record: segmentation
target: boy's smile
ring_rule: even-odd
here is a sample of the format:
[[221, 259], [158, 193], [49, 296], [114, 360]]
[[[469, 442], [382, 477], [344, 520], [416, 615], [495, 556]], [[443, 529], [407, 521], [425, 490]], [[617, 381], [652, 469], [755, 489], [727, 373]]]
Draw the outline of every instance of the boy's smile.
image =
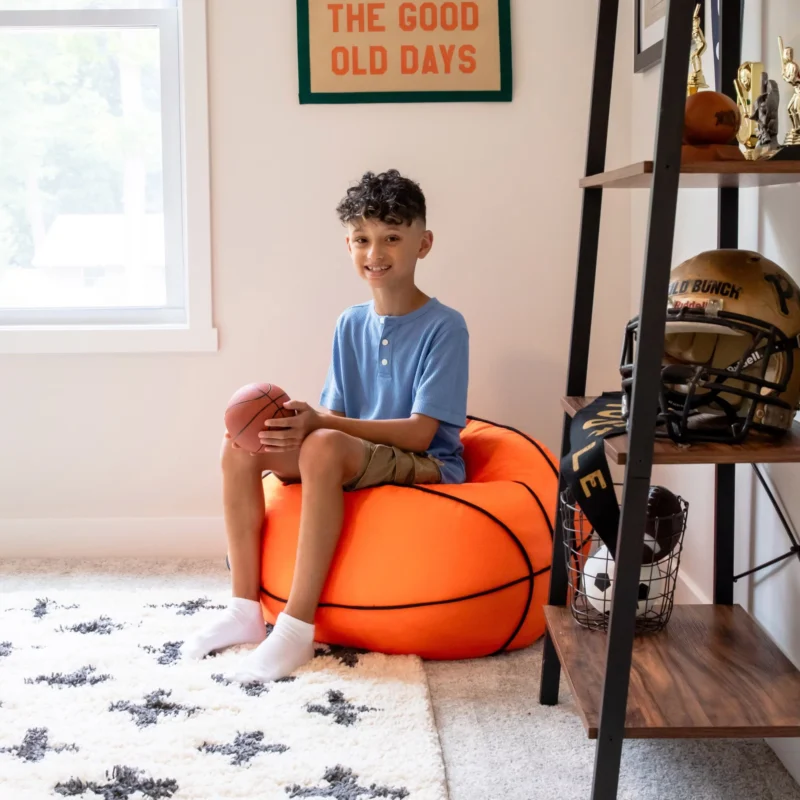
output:
[[375, 287], [405, 289], [413, 287], [416, 262], [419, 258], [424, 258], [431, 249], [433, 236], [430, 231], [426, 231], [423, 221], [415, 220], [411, 225], [388, 223], [371, 217], [350, 222], [347, 243], [354, 265], [361, 276]]

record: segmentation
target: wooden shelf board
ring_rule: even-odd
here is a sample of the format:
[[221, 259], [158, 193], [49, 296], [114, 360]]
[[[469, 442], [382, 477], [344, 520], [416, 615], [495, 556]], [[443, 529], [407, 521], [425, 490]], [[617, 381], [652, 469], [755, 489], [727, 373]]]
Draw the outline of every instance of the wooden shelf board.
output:
[[[748, 738], [800, 736], [800, 673], [752, 618], [739, 606], [703, 605], [676, 605], [665, 631], [635, 637], [625, 729], [625, 738]], [[545, 606], [545, 621], [589, 737], [597, 739], [607, 634], [580, 627], [566, 607]]]
[[[738, 445], [730, 445], [710, 443], [701, 443], [689, 445], [678, 445], [667, 439], [657, 439], [654, 445], [653, 464], [714, 464], [747, 463], [781, 463], [800, 462], [800, 424], [794, 422], [791, 430], [783, 439], [776, 440], [754, 432], [745, 443]], [[628, 445], [628, 436], [624, 434], [606, 439], [604, 443], [606, 455], [610, 462], [620, 465], [625, 465], [627, 461]], [[564, 397], [561, 401], [565, 411], [572, 416], [595, 399], [591, 397]]]
[[[732, 187], [747, 188], [800, 182], [800, 161], [764, 161], [758, 162], [740, 161], [689, 162], [681, 166], [680, 188], [708, 188]], [[585, 177], [580, 180], [580, 188], [649, 188], [652, 181], [653, 161], [640, 161], [620, 168]]]

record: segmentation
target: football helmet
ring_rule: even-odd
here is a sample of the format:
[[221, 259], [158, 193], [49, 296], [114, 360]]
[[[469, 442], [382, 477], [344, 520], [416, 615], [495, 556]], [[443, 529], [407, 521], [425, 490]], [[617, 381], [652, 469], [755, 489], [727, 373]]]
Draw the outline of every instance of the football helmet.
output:
[[[740, 444], [753, 429], [780, 435], [790, 429], [800, 398], [800, 357], [798, 353], [800, 330], [800, 288], [782, 268], [757, 252], [731, 249], [706, 251], [680, 264], [670, 275], [659, 401], [657, 434], [681, 443], [707, 441]], [[630, 407], [639, 318], [632, 319], [626, 329], [620, 367], [625, 411]]]

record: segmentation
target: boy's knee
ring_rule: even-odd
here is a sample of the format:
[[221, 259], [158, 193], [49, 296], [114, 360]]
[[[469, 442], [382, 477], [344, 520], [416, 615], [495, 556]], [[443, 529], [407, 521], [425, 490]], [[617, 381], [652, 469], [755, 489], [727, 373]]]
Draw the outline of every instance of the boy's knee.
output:
[[226, 435], [223, 436], [220, 448], [220, 462], [222, 467], [224, 468], [227, 460], [229, 459], [232, 448], [232, 440]]
[[317, 473], [330, 473], [331, 470], [340, 469], [344, 466], [348, 453], [348, 436], [338, 431], [326, 429], [321, 429], [312, 432], [304, 439], [300, 448], [299, 459], [299, 464], [301, 475], [311, 475]]
[[220, 463], [223, 470], [230, 469], [242, 464], [244, 457], [250, 457], [248, 452], [240, 448], [234, 448], [232, 439], [227, 436], [223, 436], [220, 451]]

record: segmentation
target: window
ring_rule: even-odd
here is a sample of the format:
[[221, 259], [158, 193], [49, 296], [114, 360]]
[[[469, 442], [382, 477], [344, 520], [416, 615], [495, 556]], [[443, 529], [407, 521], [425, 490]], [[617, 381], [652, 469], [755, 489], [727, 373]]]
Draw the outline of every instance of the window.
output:
[[211, 318], [206, 65], [205, 60], [205, 0], [0, 0], [0, 352], [59, 352], [217, 349]]

